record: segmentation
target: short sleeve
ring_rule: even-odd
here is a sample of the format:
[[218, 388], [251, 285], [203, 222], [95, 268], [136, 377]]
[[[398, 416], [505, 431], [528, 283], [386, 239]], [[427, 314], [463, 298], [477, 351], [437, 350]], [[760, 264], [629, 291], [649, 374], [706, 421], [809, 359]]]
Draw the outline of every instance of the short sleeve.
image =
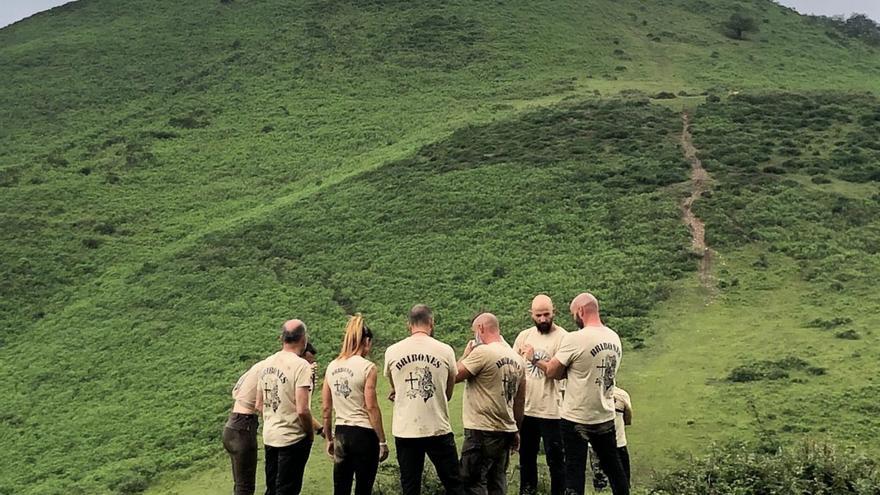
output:
[[447, 354], [446, 358], [448, 369], [449, 375], [454, 377], [457, 373], [457, 363], [455, 355], [455, 352], [451, 346], [447, 346]]
[[462, 365], [473, 375], [479, 374], [482, 370], [485, 364], [485, 353], [482, 345], [474, 348], [467, 357], [462, 360]]
[[367, 378], [370, 374], [372, 370], [376, 368], [376, 366], [373, 362], [369, 361], [368, 360], [366, 364], [364, 367], [364, 380], [366, 381]]
[[572, 361], [580, 355], [581, 351], [576, 344], [576, 335], [571, 333], [564, 336], [554, 357], [564, 366], [569, 366]]
[[307, 387], [311, 389], [312, 385], [312, 368], [307, 362], [303, 362], [306, 364], [301, 365], [297, 371], [294, 383], [295, 387]]
[[522, 341], [524, 337], [525, 332], [520, 332], [516, 338], [512, 347], [513, 351], [517, 354], [521, 354], [521, 351]]

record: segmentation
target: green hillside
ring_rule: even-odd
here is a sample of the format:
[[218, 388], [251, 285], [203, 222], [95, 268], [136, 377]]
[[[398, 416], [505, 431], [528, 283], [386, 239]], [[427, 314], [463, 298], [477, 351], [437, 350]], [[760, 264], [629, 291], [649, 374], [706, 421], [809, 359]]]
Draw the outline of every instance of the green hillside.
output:
[[[562, 309], [579, 290], [594, 290], [629, 350], [620, 379], [641, 410], [632, 434], [637, 480], [673, 466], [678, 452], [701, 454], [714, 441], [773, 437], [782, 443], [817, 434], [879, 454], [867, 441], [876, 430], [877, 317], [880, 301], [872, 282], [879, 273], [880, 163], [880, 53], [863, 43], [831, 36], [815, 23], [768, 1], [663, 1], [408, 2], [369, 0], [281, 2], [79, 0], [0, 30], [0, 378], [11, 385], [0, 420], [0, 494], [137, 493], [153, 485], [172, 491], [182, 476], [213, 480], [226, 466], [218, 436], [229, 407], [228, 387], [245, 368], [274, 349], [278, 322], [293, 315], [307, 320], [324, 358], [337, 345], [347, 312], [363, 311], [384, 347], [404, 334], [403, 314], [416, 301], [436, 307], [439, 337], [460, 348], [467, 338], [467, 317], [479, 307], [497, 311], [509, 339], [528, 324], [527, 303], [536, 292], [548, 292]], [[694, 143], [714, 183], [694, 209], [705, 221], [714, 263], [702, 286], [679, 204], [690, 193], [689, 166], [680, 146], [684, 110], [691, 112]], [[720, 24], [736, 10], [755, 17], [761, 30], [740, 42], [725, 37]], [[329, 463], [316, 452], [308, 470], [312, 483], [328, 483]], [[205, 492], [182, 488], [183, 493], [223, 493], [227, 486], [209, 481]], [[653, 100], [660, 92], [699, 95]]]

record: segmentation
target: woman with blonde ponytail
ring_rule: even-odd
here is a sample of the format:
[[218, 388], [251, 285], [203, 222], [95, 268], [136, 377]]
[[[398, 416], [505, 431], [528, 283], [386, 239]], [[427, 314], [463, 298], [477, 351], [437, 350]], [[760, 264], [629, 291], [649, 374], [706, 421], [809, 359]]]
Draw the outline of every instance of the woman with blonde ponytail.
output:
[[[327, 367], [322, 390], [323, 418], [327, 454], [334, 459], [334, 495], [351, 495], [352, 484], [356, 480], [355, 495], [371, 495], [379, 463], [388, 457], [388, 450], [376, 393], [377, 371], [375, 364], [366, 359], [372, 349], [373, 335], [360, 313], [350, 317], [346, 327], [340, 353]], [[332, 415], [335, 411], [336, 427], [332, 430]]]

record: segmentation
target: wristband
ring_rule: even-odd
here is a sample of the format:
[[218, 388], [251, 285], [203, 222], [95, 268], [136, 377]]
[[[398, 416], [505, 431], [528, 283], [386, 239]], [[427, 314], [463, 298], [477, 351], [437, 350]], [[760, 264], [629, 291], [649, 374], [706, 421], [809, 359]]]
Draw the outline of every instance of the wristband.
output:
[[387, 443], [385, 442], [379, 442], [379, 446], [386, 446], [387, 448]]

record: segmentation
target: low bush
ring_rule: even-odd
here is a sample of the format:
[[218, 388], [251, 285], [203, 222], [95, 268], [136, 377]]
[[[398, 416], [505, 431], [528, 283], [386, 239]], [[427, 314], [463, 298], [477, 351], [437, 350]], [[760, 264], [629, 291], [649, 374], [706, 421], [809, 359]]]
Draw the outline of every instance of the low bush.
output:
[[683, 464], [687, 466], [656, 478], [648, 493], [652, 495], [720, 495], [736, 494], [811, 495], [880, 495], [880, 470], [876, 461], [854, 451], [842, 449], [831, 444], [811, 441], [806, 441], [793, 446], [776, 449], [769, 452], [759, 444], [733, 443], [715, 447], [707, 456]]

